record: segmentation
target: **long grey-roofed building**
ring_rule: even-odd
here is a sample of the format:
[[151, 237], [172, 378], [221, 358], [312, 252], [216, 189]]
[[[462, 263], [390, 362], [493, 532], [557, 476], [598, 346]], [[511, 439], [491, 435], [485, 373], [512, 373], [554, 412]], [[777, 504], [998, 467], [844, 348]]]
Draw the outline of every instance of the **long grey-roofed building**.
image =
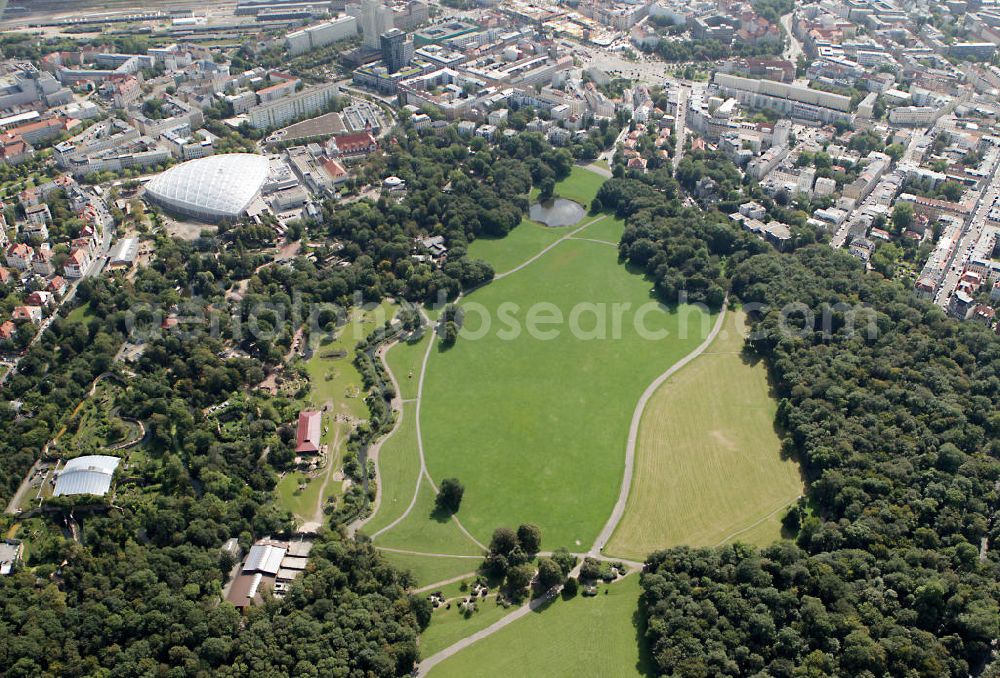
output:
[[109, 265], [114, 266], [131, 266], [135, 262], [138, 251], [139, 242], [137, 238], [123, 238], [117, 242], [109, 254]]
[[275, 575], [281, 567], [281, 563], [286, 553], [286, 549], [276, 546], [268, 544], [255, 544], [251, 548], [247, 558], [242, 569], [242, 573], [249, 573], [258, 572]]
[[103, 455], [89, 455], [76, 458], [67, 462], [57, 477], [53, 494], [55, 496], [61, 496], [87, 494], [101, 496], [105, 495], [109, 491], [113, 475], [120, 462], [118, 457]]

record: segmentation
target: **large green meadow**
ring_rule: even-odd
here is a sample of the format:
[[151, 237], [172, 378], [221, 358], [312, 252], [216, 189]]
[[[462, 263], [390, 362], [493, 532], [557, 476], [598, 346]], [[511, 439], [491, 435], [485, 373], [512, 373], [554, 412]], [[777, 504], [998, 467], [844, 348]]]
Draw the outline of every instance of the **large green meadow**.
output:
[[712, 546], [732, 540], [765, 545], [780, 538], [780, 519], [785, 508], [801, 494], [803, 485], [796, 462], [781, 457], [779, 436], [774, 427], [776, 404], [770, 395], [765, 365], [748, 363], [741, 354], [745, 327], [741, 310], [728, 313], [721, 333], [706, 350], [662, 385], [648, 403], [639, 430], [635, 474], [624, 517], [605, 549], [605, 554], [640, 559], [656, 550], [675, 545]]

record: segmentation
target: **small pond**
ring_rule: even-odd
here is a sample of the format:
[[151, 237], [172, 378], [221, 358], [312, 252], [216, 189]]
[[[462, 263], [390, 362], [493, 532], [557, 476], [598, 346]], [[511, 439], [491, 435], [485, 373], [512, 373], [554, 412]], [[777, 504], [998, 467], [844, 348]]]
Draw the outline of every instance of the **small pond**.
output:
[[560, 227], [573, 225], [579, 222], [585, 215], [585, 209], [576, 202], [562, 198], [557, 198], [544, 202], [538, 202], [531, 205], [529, 211], [529, 216], [532, 220], [550, 227]]

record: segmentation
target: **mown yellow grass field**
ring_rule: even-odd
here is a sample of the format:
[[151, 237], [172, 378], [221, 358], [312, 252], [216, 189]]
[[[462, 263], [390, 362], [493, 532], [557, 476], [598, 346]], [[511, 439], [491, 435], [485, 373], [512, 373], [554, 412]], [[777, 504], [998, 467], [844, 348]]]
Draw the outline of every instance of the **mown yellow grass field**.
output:
[[604, 551], [609, 555], [641, 559], [653, 551], [675, 545], [710, 546], [733, 540], [766, 545], [780, 537], [780, 514], [802, 493], [803, 484], [796, 461], [781, 458], [779, 437], [773, 426], [776, 404], [770, 396], [765, 365], [746, 363], [740, 354], [746, 329], [742, 311], [729, 312], [722, 331], [707, 351], [682, 369], [658, 389], [642, 414], [636, 457], [636, 468], [625, 515]]

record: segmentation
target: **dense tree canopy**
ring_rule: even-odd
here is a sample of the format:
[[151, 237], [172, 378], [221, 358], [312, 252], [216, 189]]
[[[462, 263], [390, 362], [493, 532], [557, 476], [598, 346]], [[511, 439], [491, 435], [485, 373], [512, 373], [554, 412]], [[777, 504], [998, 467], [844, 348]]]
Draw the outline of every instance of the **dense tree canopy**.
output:
[[[786, 432], [785, 452], [797, 456], [811, 480], [797, 541], [761, 550], [740, 546], [698, 550], [675, 549], [651, 555], [643, 581], [643, 604], [650, 617], [649, 633], [658, 669], [679, 676], [747, 675], [763, 671], [772, 676], [876, 675], [963, 676], [981, 671], [998, 631], [1000, 589], [998, 560], [992, 548], [980, 558], [980, 541], [996, 542], [1000, 440], [1000, 341], [981, 325], [956, 323], [900, 287], [868, 274], [846, 253], [818, 245], [786, 256], [770, 253], [753, 256], [732, 269], [732, 291], [741, 301], [767, 306], [753, 317], [752, 351], [768, 362], [779, 401], [777, 424]], [[781, 330], [781, 309], [800, 302], [817, 313], [813, 319], [790, 313], [792, 333]], [[824, 332], [822, 306], [870, 304], [854, 318], [845, 310], [831, 311]]]

